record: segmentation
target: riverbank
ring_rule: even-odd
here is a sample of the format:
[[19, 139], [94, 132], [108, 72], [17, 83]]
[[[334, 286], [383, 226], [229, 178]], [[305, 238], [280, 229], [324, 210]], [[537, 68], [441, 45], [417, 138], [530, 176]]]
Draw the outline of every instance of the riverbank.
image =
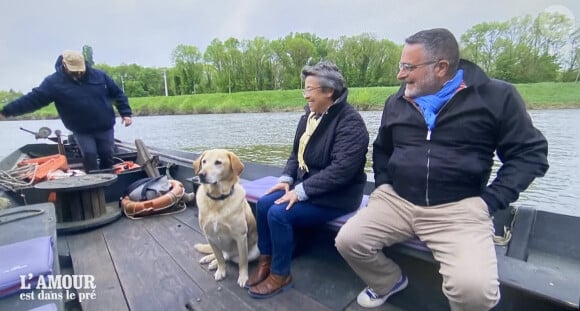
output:
[[[160, 115], [175, 115], [198, 114], [260, 112], [276, 112], [301, 111], [305, 103], [300, 89], [294, 90], [284, 90], [229, 93], [205, 94], [198, 94], [183, 96], [169, 96], [129, 98], [135, 116]], [[580, 108], [580, 83], [538, 83], [536, 84], [518, 84], [516, 87], [526, 102], [529, 109], [569, 109]], [[361, 111], [367, 111], [382, 110], [385, 99], [398, 90], [398, 86], [388, 87], [350, 88], [349, 102]], [[21, 119], [48, 119], [57, 118], [57, 113], [53, 104], [38, 111], [18, 118]]]

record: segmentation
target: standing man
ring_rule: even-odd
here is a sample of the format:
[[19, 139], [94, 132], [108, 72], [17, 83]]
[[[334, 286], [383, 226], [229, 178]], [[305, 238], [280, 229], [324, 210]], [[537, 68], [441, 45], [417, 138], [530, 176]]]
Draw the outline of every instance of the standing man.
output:
[[113, 162], [115, 114], [111, 102], [112, 100], [122, 118], [122, 122], [126, 127], [132, 124], [132, 111], [128, 103], [128, 98], [109, 76], [103, 71], [93, 68], [85, 60], [82, 54], [76, 51], [66, 50], [56, 59], [55, 68], [56, 72], [46, 77], [40, 85], [27, 94], [6, 105], [0, 112], [0, 119], [11, 116], [16, 116], [35, 111], [54, 102], [59, 115], [66, 128], [72, 131], [79, 146], [82, 154], [84, 167], [87, 172], [102, 169], [112, 168]]
[[[373, 166], [376, 188], [371, 195], [367, 207], [362, 209], [343, 226], [336, 237], [336, 247], [351, 267], [368, 286], [357, 297], [358, 304], [368, 308], [380, 306], [393, 294], [404, 289], [409, 282], [398, 265], [382, 253], [383, 248], [416, 236], [426, 244], [439, 264], [443, 282], [442, 289], [449, 301], [451, 310], [489, 310], [498, 303], [500, 296], [492, 217], [495, 210], [507, 208], [535, 178], [543, 176], [548, 168], [547, 156], [548, 146], [546, 139], [533, 125], [524, 102], [514, 87], [506, 82], [491, 79], [475, 64], [460, 59], [458, 44], [452, 33], [445, 29], [432, 29], [419, 32], [407, 38], [401, 56], [397, 78], [403, 82], [400, 90], [386, 100], [379, 131], [373, 145]], [[494, 159], [494, 151], [502, 164], [495, 179], [488, 185]]]

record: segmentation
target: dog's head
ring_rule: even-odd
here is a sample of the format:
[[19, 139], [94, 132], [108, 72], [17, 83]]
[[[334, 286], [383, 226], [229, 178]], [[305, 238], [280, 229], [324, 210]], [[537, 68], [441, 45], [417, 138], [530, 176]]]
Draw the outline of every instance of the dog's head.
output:
[[233, 152], [222, 149], [205, 150], [193, 163], [195, 172], [202, 184], [216, 184], [222, 182], [237, 182], [244, 168], [243, 164], [240, 160]]

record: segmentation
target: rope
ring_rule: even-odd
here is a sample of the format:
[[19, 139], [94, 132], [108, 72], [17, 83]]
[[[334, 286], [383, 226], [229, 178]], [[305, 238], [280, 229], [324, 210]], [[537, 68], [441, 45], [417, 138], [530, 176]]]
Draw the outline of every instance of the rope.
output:
[[[176, 214], [182, 212], [187, 208], [186, 203], [182, 200], [180, 199], [179, 201], [170, 205], [169, 206], [162, 209], [159, 209], [159, 211], [163, 211], [165, 209], [169, 209], [168, 211], [162, 212], [156, 212], [149, 214], [138, 216], [134, 216], [138, 213], [133, 213], [129, 214], [123, 209], [124, 214], [129, 218], [135, 220], [141, 219], [146, 217], [148, 218], [152, 216], [162, 216]], [[172, 205], [178, 207], [178, 209], [172, 210], [171, 209]]]
[[34, 182], [34, 177], [39, 164], [33, 163], [19, 166], [7, 171], [0, 170], [0, 187], [10, 191], [14, 191], [21, 188], [25, 188], [31, 186]]
[[509, 226], [504, 226], [504, 235], [502, 236], [495, 235], [494, 238], [494, 242], [496, 245], [503, 246], [507, 245], [510, 241], [512, 236], [511, 229], [512, 229], [515, 222], [515, 217], [517, 213], [517, 208], [514, 208], [513, 212], [514, 216], [511, 221]]

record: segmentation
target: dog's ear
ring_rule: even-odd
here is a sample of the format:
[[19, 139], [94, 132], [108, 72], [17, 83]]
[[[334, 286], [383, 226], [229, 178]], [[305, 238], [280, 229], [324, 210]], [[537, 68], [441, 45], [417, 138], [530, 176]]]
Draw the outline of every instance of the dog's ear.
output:
[[198, 174], [201, 167], [201, 162], [206, 152], [204, 151], [194, 162], [193, 160], [193, 165], [195, 174]]
[[232, 169], [236, 176], [240, 176], [244, 168], [244, 166], [240, 159], [239, 159], [237, 155], [236, 155], [232, 152], [228, 151], [228, 156], [230, 160], [230, 164]]

